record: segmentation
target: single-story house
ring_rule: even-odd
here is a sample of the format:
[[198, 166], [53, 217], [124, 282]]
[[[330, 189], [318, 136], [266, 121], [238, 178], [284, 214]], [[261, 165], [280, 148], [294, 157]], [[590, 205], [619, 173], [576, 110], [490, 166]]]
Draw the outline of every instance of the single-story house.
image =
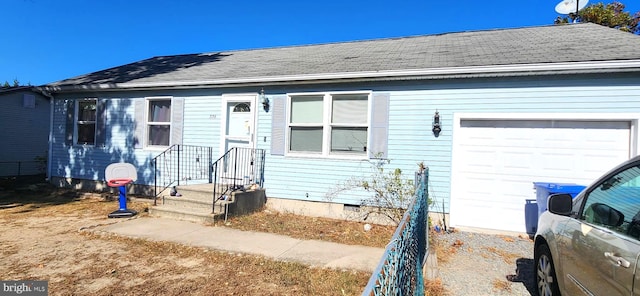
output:
[[[389, 168], [400, 168], [410, 179], [421, 161], [429, 167], [431, 212], [446, 213], [448, 226], [468, 227], [525, 232], [524, 208], [526, 199], [536, 199], [533, 182], [565, 182], [585, 185], [612, 166], [637, 154], [640, 113], [640, 36], [593, 24], [575, 24], [478, 31], [336, 43], [156, 57], [52, 83], [42, 87], [54, 97], [48, 174], [53, 182], [62, 186], [87, 186], [104, 182], [104, 168], [112, 162], [129, 162], [137, 167], [139, 185], [155, 186], [154, 158], [173, 144], [213, 147], [214, 160], [232, 147], [264, 148], [264, 182], [269, 206], [289, 212], [339, 217], [357, 209], [362, 199], [361, 193], [339, 195], [328, 201], [327, 192], [348, 178], [372, 174], [370, 161], [380, 157], [390, 159]], [[441, 131], [432, 131], [437, 113]]]
[[33, 86], [0, 87], [0, 101], [4, 107], [0, 109], [0, 127], [2, 127], [2, 141], [0, 141], [0, 177], [45, 174], [51, 114], [50, 99]]

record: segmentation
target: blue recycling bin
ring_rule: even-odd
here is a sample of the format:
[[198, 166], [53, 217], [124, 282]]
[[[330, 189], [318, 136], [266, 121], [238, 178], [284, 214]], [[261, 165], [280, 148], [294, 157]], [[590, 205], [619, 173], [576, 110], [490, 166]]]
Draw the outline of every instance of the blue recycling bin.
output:
[[536, 193], [536, 200], [528, 199], [526, 200], [525, 209], [525, 223], [527, 234], [532, 238], [537, 230], [537, 223], [540, 215], [547, 210], [547, 201], [549, 196], [554, 194], [563, 193], [569, 194], [574, 198], [583, 190], [587, 187], [573, 183], [563, 183], [541, 182], [533, 182]]
[[538, 206], [538, 216], [540, 216], [543, 212], [547, 210], [547, 201], [549, 196], [554, 194], [563, 193], [570, 194], [574, 198], [587, 187], [573, 183], [561, 183], [539, 182], [533, 182], [536, 193], [536, 198]]

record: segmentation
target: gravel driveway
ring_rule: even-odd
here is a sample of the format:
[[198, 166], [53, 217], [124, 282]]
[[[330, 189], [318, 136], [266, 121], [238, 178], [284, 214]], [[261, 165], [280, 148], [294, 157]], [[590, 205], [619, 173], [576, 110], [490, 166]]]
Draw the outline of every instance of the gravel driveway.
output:
[[439, 275], [449, 295], [534, 295], [535, 285], [533, 278], [534, 271], [533, 250], [533, 242], [527, 236], [497, 235], [457, 231], [451, 233], [437, 234], [435, 238], [450, 255], [450, 258], [438, 258], [438, 269]]

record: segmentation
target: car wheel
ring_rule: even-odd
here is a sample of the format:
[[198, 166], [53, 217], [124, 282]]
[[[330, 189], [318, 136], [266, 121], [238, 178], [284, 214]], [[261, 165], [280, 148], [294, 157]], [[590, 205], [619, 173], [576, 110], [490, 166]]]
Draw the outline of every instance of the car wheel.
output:
[[554, 266], [551, 254], [549, 248], [546, 244], [541, 244], [537, 249], [535, 253], [535, 264], [537, 292], [539, 296], [547, 296], [560, 295]]

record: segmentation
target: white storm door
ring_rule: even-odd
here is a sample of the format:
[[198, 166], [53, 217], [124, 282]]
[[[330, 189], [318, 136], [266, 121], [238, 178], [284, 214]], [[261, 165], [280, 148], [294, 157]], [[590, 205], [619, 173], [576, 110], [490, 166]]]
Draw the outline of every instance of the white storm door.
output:
[[[255, 105], [257, 95], [236, 95], [232, 96], [223, 96], [223, 111], [224, 109], [221, 149], [221, 156], [229, 152], [224, 159], [218, 173], [222, 175], [223, 183], [231, 185], [248, 185], [254, 181], [254, 164], [255, 152], [249, 149], [255, 148], [255, 132], [256, 118]], [[232, 151], [233, 148], [239, 148]]]

